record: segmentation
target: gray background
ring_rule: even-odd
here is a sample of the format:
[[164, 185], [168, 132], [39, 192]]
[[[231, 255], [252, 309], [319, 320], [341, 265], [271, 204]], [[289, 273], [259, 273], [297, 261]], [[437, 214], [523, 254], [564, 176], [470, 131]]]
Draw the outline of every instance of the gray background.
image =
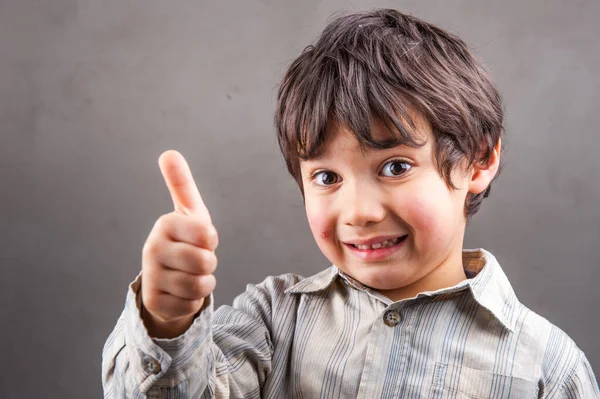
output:
[[257, 283], [269, 275], [291, 271], [308, 275], [329, 266], [310, 235], [298, 189], [287, 174], [276, 144], [272, 118], [278, 81], [291, 60], [318, 35], [332, 12], [386, 6], [408, 11], [461, 35], [483, 58], [503, 93], [507, 109], [508, 162], [492, 194], [468, 229], [466, 247], [485, 247], [497, 255], [522, 302], [565, 330], [587, 354], [596, 372], [600, 373], [599, 306], [600, 171], [598, 126], [600, 122], [598, 25], [600, 1], [278, 1], [183, 1], [1, 0], [0, 5], [0, 259], [3, 270], [1, 281], [0, 382], [3, 398], [88, 398], [101, 396], [101, 349], [122, 309], [128, 284], [140, 270], [141, 247], [155, 220], [173, 207], [157, 165], [158, 154], [169, 148], [179, 149], [189, 162], [220, 235], [217, 303], [227, 303], [249, 283]]

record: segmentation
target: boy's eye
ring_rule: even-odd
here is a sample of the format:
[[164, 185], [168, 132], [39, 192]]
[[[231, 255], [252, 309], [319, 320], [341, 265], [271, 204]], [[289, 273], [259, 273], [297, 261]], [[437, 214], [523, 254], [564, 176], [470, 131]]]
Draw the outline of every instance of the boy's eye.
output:
[[412, 166], [408, 163], [403, 161], [397, 160], [392, 160], [394, 161], [387, 162], [384, 166], [382, 170], [382, 175], [389, 177], [394, 177], [399, 176], [407, 172]]
[[325, 186], [334, 184], [338, 182], [338, 175], [332, 172], [328, 171], [323, 171], [316, 174], [315, 174], [314, 178], [317, 184]]

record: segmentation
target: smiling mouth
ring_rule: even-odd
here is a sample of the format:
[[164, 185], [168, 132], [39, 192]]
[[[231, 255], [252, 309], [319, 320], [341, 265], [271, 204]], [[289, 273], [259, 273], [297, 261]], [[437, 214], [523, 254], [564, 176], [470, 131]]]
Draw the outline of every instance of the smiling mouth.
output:
[[388, 248], [392, 247], [399, 244], [405, 240], [409, 235], [405, 235], [391, 239], [385, 240], [380, 242], [369, 245], [361, 245], [349, 244], [353, 247], [360, 250], [374, 250]]

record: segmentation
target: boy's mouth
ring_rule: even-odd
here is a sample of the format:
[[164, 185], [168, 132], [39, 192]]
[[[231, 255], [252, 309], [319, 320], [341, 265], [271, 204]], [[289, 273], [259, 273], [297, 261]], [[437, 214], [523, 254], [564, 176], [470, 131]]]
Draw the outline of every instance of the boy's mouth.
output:
[[409, 234], [405, 235], [396, 237], [381, 237], [368, 240], [363, 240], [359, 243], [345, 243], [346, 247], [358, 258], [365, 262], [380, 261], [387, 258], [401, 249]]
[[371, 242], [360, 244], [348, 243], [347, 245], [359, 250], [375, 250], [389, 248], [399, 244], [406, 239], [409, 235], [404, 235], [402, 236], [384, 239], [377, 241], [373, 242], [373, 240], [367, 240]]

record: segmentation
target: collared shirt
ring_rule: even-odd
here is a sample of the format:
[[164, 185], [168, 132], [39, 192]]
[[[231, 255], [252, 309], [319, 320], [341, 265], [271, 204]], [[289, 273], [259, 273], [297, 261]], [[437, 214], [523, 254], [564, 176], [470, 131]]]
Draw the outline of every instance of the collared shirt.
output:
[[395, 302], [358, 282], [334, 266], [306, 279], [292, 273], [268, 278], [258, 285], [251, 285], [229, 305], [213, 311], [213, 301], [200, 313], [186, 333], [174, 339], [154, 339], [149, 336], [140, 317], [140, 276], [130, 285], [124, 311], [104, 346], [102, 368], [104, 395], [108, 398], [209, 398], [519, 398], [600, 398], [597, 382], [586, 356], [564, 332], [520, 303], [499, 264], [489, 252], [481, 249], [463, 251], [463, 266], [474, 276], [452, 287], [419, 294], [415, 297]]

